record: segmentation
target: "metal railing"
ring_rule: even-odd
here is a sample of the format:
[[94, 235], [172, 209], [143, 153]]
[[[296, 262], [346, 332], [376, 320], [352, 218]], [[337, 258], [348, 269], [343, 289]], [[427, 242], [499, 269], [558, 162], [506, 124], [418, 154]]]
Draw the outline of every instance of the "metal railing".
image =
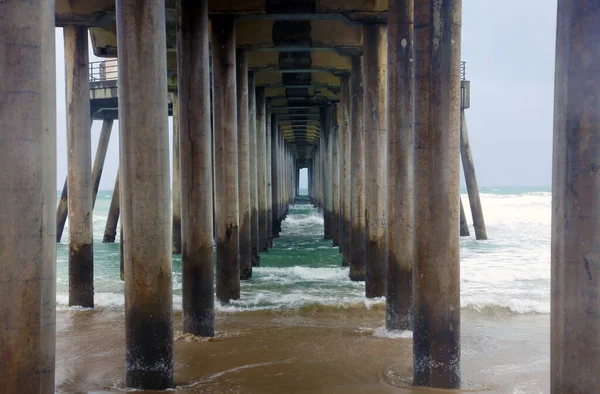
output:
[[466, 81], [466, 61], [461, 61], [460, 68], [461, 81]]
[[89, 75], [91, 83], [105, 81], [110, 81], [118, 79], [118, 68], [116, 59], [109, 60], [92, 62], [89, 63]]

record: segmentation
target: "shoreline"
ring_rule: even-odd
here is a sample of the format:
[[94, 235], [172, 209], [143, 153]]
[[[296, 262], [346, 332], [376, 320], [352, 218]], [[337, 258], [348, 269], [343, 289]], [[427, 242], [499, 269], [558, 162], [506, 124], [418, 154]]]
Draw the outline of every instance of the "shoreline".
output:
[[[181, 334], [181, 312], [174, 313], [175, 349], [175, 393], [201, 392], [208, 393], [234, 392], [249, 393], [429, 393], [446, 391], [410, 386], [412, 377], [412, 338], [388, 338], [383, 327], [384, 308], [345, 309], [302, 308], [276, 311], [220, 312], [216, 314], [216, 338], [198, 338]], [[549, 391], [549, 315], [520, 315], [488, 316], [466, 311], [462, 315], [462, 392], [511, 393], [540, 393]], [[123, 311], [98, 309], [85, 311], [57, 311], [57, 350], [56, 383], [57, 392], [107, 392], [124, 391], [125, 355]]]

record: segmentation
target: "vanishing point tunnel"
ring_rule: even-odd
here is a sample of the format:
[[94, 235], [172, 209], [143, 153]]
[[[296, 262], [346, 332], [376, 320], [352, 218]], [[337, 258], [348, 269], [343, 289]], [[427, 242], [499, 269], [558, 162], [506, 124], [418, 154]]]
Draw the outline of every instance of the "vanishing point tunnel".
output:
[[[69, 305], [94, 307], [92, 213], [113, 121], [119, 121], [120, 164], [104, 240], [112, 243], [120, 230], [122, 275], [125, 282], [126, 386], [141, 389], [166, 389], [173, 385], [172, 253], [182, 254], [183, 298], [183, 332], [201, 336], [214, 336], [214, 298], [223, 303], [240, 297], [240, 280], [250, 279], [262, 253], [268, 249], [298, 191], [299, 169], [308, 168], [309, 197], [325, 216], [325, 236], [338, 245], [352, 280], [365, 281], [366, 297], [386, 297], [386, 324], [389, 329], [413, 329], [414, 385], [453, 388], [460, 387], [460, 340], [459, 235], [469, 235], [459, 195], [459, 163], [462, 159], [477, 239], [487, 239], [468, 140], [464, 109], [469, 108], [469, 85], [460, 61], [461, 0], [228, 0], [89, 0], [8, 0], [0, 2], [0, 160], [3, 169], [0, 179], [0, 383], [7, 392], [53, 392], [55, 363], [55, 281], [56, 243], [69, 219]], [[585, 0], [558, 0], [552, 248], [552, 388], [554, 392], [592, 392], [600, 365], [598, 284], [600, 240], [597, 236], [600, 150], [597, 140], [600, 133], [600, 8]], [[54, 27], [64, 27], [67, 113], [68, 175], [56, 213], [56, 104]], [[102, 134], [93, 167], [90, 128], [92, 120], [103, 120]], [[169, 175], [168, 114], [174, 117], [173, 179]], [[88, 36], [96, 56], [118, 59], [89, 63]], [[216, 267], [213, 263], [213, 241], [216, 245]]]

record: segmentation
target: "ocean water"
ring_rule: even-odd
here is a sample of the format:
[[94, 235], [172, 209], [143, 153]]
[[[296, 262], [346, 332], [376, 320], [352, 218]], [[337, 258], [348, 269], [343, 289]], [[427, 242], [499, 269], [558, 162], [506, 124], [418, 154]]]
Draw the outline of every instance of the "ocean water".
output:
[[[550, 238], [551, 194], [549, 188], [527, 188], [501, 187], [480, 189], [489, 241], [475, 241], [467, 196], [463, 190], [462, 197], [472, 236], [460, 239], [461, 271], [461, 304], [464, 309], [477, 314], [548, 314], [550, 310]], [[242, 282], [241, 299], [226, 305], [216, 304], [216, 309], [225, 312], [298, 309], [306, 307], [331, 306], [345, 308], [360, 305], [368, 309], [384, 303], [383, 299], [368, 300], [364, 296], [364, 283], [349, 281], [347, 268], [341, 268], [341, 256], [331, 242], [323, 240], [323, 219], [310, 204], [291, 206], [287, 219], [282, 225], [283, 233], [274, 242], [274, 248], [261, 255], [261, 266], [253, 269], [253, 280]], [[112, 191], [99, 191], [94, 213], [95, 305], [100, 308], [122, 310], [124, 302], [123, 283], [119, 278], [119, 244], [101, 244]], [[68, 309], [68, 232], [66, 229], [62, 241], [57, 247], [57, 310]], [[181, 256], [173, 256], [174, 309], [181, 310]]]

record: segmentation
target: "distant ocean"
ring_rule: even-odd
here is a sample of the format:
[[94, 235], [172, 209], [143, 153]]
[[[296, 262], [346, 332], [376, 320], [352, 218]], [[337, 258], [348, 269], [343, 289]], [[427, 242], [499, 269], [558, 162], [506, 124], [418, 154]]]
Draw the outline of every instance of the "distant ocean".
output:
[[[472, 236], [460, 239], [461, 267], [461, 306], [477, 313], [548, 314], [550, 310], [550, 233], [551, 199], [550, 188], [518, 187], [481, 188], [482, 204], [489, 237], [489, 241], [475, 241], [467, 196], [464, 189], [461, 194]], [[341, 268], [341, 256], [329, 241], [323, 240], [323, 219], [311, 205], [297, 205], [291, 207], [287, 220], [283, 224], [283, 234], [274, 243], [274, 248], [261, 256], [261, 267], [254, 268], [252, 281], [242, 282], [241, 299], [228, 305], [217, 305], [217, 309], [224, 312], [233, 311], [275, 309], [293, 309], [318, 304], [341, 307], [360, 304], [369, 307], [385, 300], [369, 300], [364, 297], [364, 283], [351, 282], [348, 277], [348, 268]], [[97, 307], [122, 310], [124, 302], [123, 283], [119, 278], [119, 244], [102, 244], [102, 237], [113, 191], [99, 191], [94, 214], [95, 303]], [[66, 231], [57, 253], [57, 309], [68, 309], [68, 231]], [[174, 309], [181, 310], [181, 256], [173, 256], [173, 269]]]

